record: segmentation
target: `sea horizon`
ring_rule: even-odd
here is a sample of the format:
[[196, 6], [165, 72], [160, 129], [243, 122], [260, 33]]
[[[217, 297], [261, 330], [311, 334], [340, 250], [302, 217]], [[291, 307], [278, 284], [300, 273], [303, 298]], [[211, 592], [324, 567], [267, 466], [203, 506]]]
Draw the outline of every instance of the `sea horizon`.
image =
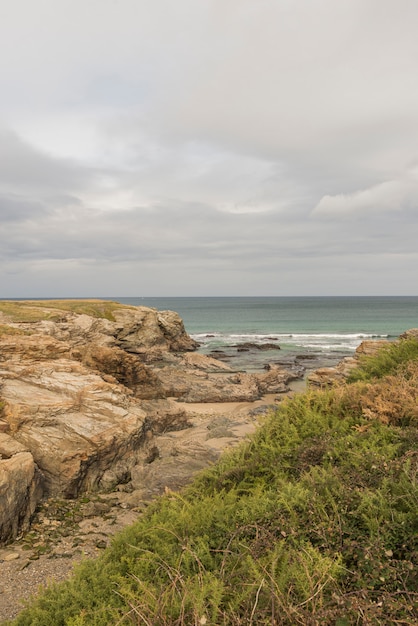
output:
[[59, 297], [17, 298], [13, 300], [79, 300], [97, 299], [119, 302], [123, 304], [175, 311], [182, 319], [186, 332], [198, 342], [201, 353], [227, 359], [228, 363], [239, 369], [259, 369], [272, 362], [286, 365], [303, 362], [309, 368], [333, 365], [344, 357], [353, 354], [363, 340], [393, 340], [408, 329], [418, 327], [418, 296], [339, 296], [145, 296], [129, 297], [121, 296], [66, 298]]
[[[274, 362], [285, 365], [303, 362], [310, 368], [333, 365], [346, 356], [352, 355], [363, 340], [393, 340], [410, 328], [418, 327], [418, 296], [210, 296], [176, 297], [158, 297], [114, 298], [121, 303], [146, 306], [160, 310], [174, 310], [181, 316], [186, 330], [199, 344], [199, 352], [219, 357], [226, 354], [229, 358], [229, 363], [247, 369], [264, 367], [267, 363]], [[267, 343], [271, 346], [267, 351], [256, 348], [265, 348]]]

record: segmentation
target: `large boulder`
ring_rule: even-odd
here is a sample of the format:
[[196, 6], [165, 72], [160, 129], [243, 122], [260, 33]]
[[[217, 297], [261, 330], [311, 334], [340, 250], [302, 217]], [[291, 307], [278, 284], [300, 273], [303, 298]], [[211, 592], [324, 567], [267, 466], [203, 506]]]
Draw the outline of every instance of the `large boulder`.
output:
[[0, 432], [0, 544], [4, 543], [15, 538], [23, 530], [27, 529], [36, 507], [43, 494], [42, 475], [34, 462], [32, 454], [21, 444], [6, 434]]
[[312, 388], [323, 388], [333, 386], [344, 382], [350, 373], [358, 364], [358, 360], [354, 357], [346, 357], [334, 367], [326, 367], [317, 369], [308, 374], [307, 379], [308, 386]]
[[288, 384], [290, 380], [299, 377], [291, 374], [288, 370], [276, 365], [267, 365], [265, 373], [255, 375], [259, 389], [262, 395], [288, 392], [289, 390]]
[[2, 422], [6, 425], [8, 433], [30, 451], [36, 463], [45, 475], [45, 489], [48, 494], [76, 497], [83, 490], [109, 486], [111, 483], [123, 481], [136, 461], [135, 454], [144, 435], [145, 413], [133, 399], [131, 391], [120, 385], [109, 383], [79, 363], [69, 359], [60, 358], [52, 361], [10, 362], [0, 368], [2, 383], [1, 393], [4, 404]]
[[164, 352], [178, 352], [195, 350], [198, 344], [186, 333], [181, 319], [177, 313], [170, 311], [159, 311], [145, 307], [136, 307], [135, 310], [129, 309], [118, 309], [113, 313], [116, 320], [114, 327], [116, 344], [127, 352], [142, 355], [146, 361], [154, 361], [160, 358]]

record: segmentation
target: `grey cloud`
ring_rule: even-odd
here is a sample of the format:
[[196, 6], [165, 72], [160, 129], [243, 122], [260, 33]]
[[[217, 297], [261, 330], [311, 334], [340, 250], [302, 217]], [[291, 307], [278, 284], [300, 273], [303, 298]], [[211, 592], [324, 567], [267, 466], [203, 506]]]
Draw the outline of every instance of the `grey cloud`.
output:
[[[0, 277], [4, 288], [18, 297], [30, 290], [66, 294], [135, 294], [135, 289], [158, 295], [252, 293], [369, 293], [416, 292], [417, 232], [418, 85], [416, 77], [418, 4], [411, 0], [361, 0], [315, 0], [307, 4], [304, 0], [243, 0], [113, 1], [47, 0], [36, 7], [26, 0], [17, 0], [8, 7], [8, 21], [0, 23], [0, 35], [4, 52], [0, 60], [0, 222]], [[16, 41], [26, 42], [16, 53]]]
[[11, 195], [0, 195], [0, 222], [4, 222], [7, 226], [7, 222], [21, 222], [38, 216], [47, 214], [47, 209], [41, 203], [34, 201], [30, 201]]
[[17, 133], [10, 130], [0, 129], [0, 185], [15, 189], [31, 189], [40, 193], [45, 192], [52, 193], [57, 190], [62, 191], [77, 188], [82, 188], [92, 177], [92, 173], [69, 160], [59, 159], [47, 155], [33, 147], [19, 137]]
[[325, 195], [316, 206], [312, 213], [316, 216], [326, 216], [338, 219], [346, 217], [362, 215], [372, 213], [375, 217], [387, 212], [396, 212], [411, 207], [418, 207], [418, 181], [404, 181], [397, 180], [381, 183], [370, 188], [361, 190], [348, 194], [339, 194], [335, 196]]

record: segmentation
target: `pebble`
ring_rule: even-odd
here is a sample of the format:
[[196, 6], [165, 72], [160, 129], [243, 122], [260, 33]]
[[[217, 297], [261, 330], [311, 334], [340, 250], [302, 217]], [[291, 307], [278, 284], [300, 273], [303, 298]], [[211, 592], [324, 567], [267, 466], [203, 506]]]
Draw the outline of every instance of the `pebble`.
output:
[[20, 554], [17, 552], [11, 552], [3, 555], [2, 558], [3, 561], [10, 561], [15, 560], [20, 558]]

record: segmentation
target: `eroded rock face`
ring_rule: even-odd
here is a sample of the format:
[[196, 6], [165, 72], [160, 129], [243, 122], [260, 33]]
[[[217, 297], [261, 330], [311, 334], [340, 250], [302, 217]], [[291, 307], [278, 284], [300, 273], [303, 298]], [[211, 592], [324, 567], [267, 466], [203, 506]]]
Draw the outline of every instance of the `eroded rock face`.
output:
[[116, 344], [127, 352], [140, 355], [148, 362], [158, 360], [165, 352], [195, 350], [198, 344], [186, 334], [182, 320], [177, 313], [170, 311], [159, 311], [143, 307], [136, 307], [136, 310], [122, 309], [115, 311], [114, 315], [116, 319], [115, 328], [115, 336]]
[[[18, 323], [2, 315], [2, 323], [23, 334], [0, 334], [0, 396], [1, 400], [0, 435], [7, 437], [9, 453], [3, 451], [1, 461], [2, 485], [7, 497], [8, 518], [1, 521], [0, 543], [14, 535], [30, 516], [36, 499], [42, 495], [73, 497], [86, 490], [106, 489], [128, 479], [148, 431], [159, 432], [188, 426], [184, 411], [165, 398], [165, 392], [158, 376], [143, 362], [163, 358], [170, 360], [172, 351], [194, 350], [196, 343], [186, 334], [182, 321], [176, 313], [161, 312], [143, 307], [124, 309], [114, 311], [115, 321], [64, 311], [54, 314], [54, 320]], [[17, 447], [16, 453], [10, 454], [11, 442]], [[39, 477], [43, 476], [41, 490]]]
[[52, 361], [25, 362], [8, 366], [8, 370], [0, 369], [2, 380], [1, 394], [4, 402], [3, 421], [7, 424], [9, 434], [28, 449], [45, 476], [45, 490], [48, 495], [61, 495], [65, 497], [75, 497], [83, 490], [101, 487], [108, 487], [110, 482], [121, 482], [135, 462], [135, 452], [144, 436], [145, 412], [134, 402], [128, 389], [105, 381], [82, 365], [72, 360], [60, 358]]
[[142, 399], [154, 399], [164, 397], [164, 391], [161, 382], [156, 374], [135, 355], [130, 354], [119, 348], [112, 348], [90, 344], [82, 354], [81, 359], [84, 364], [90, 368], [96, 369], [103, 374], [110, 376], [114, 380], [111, 382], [117, 382], [131, 389], [134, 393], [135, 397]]
[[21, 444], [5, 433], [0, 433], [0, 543], [10, 540], [15, 538], [21, 530], [27, 529], [35, 509], [43, 494], [43, 477], [35, 463], [32, 454]]
[[[141, 355], [147, 360], [155, 360], [165, 353], [172, 351], [178, 352], [195, 350], [198, 344], [186, 333], [183, 322], [177, 313], [170, 311], [160, 311], [146, 307], [133, 307], [128, 308], [122, 307], [113, 311], [114, 321], [103, 318], [97, 318], [84, 314], [77, 314], [66, 310], [54, 321], [49, 320], [27, 323], [13, 323], [13, 327], [22, 328], [43, 335], [49, 335], [61, 341], [69, 343], [73, 347], [83, 347], [89, 344], [122, 348], [125, 352]], [[3, 314], [2, 323], [7, 322], [7, 318]]]

